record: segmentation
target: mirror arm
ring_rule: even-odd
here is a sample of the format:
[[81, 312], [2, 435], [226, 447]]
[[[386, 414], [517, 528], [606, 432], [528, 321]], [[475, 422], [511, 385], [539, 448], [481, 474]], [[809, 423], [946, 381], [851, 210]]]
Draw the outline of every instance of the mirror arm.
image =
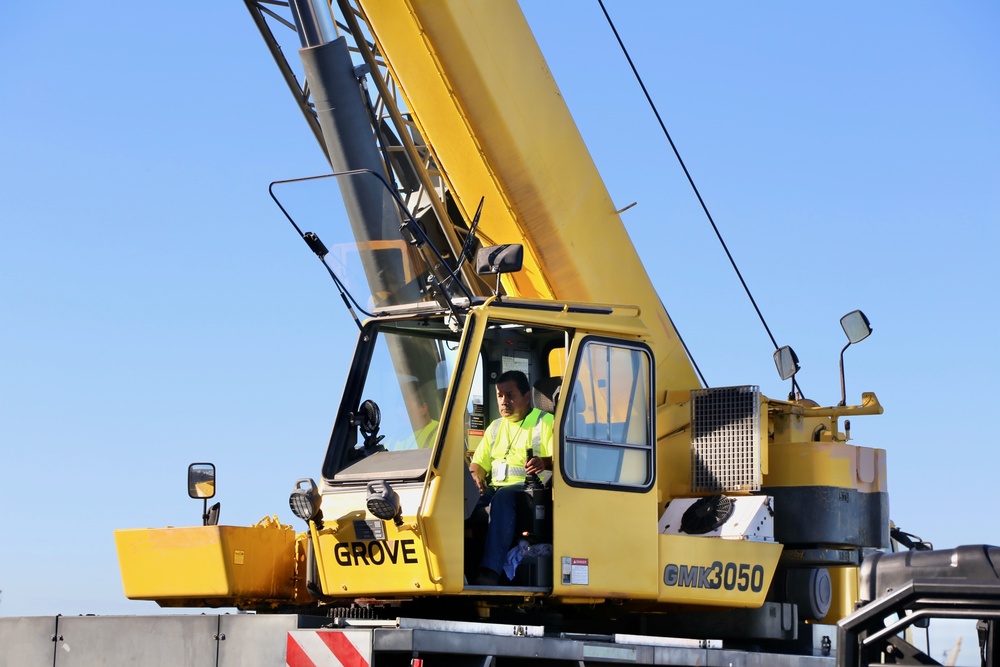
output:
[[840, 354], [840, 363], [839, 361], [840, 376], [841, 400], [838, 406], [846, 406], [846, 390], [844, 364], [844, 354], [848, 348], [853, 343], [849, 342], [843, 347]]

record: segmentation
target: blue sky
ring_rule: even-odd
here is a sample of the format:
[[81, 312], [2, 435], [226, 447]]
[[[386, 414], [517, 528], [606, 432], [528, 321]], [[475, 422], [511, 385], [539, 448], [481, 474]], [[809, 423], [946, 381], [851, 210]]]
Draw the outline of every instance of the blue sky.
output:
[[[12, 28], [0, 42], [0, 438], [0, 512], [6, 523], [0, 543], [0, 614], [151, 613], [155, 605], [124, 600], [113, 545], [114, 528], [194, 524], [201, 505], [185, 496], [186, 464], [209, 459], [219, 466], [223, 522], [246, 526], [269, 514], [293, 524], [286, 498], [298, 477], [317, 476], [356, 331], [327, 278], [266, 195], [272, 180], [323, 173], [327, 167], [241, 2], [202, 3], [185, 11], [150, 3], [58, 2], [17, 3], [4, 13]], [[805, 394], [826, 405], [839, 401], [840, 316], [859, 307], [870, 317], [875, 334], [846, 354], [848, 401], [874, 390], [886, 408], [883, 416], [852, 419], [854, 441], [887, 450], [892, 519], [940, 547], [1000, 540], [994, 505], [998, 451], [990, 422], [1000, 361], [996, 346], [1000, 184], [1000, 11], [994, 3], [643, 3], [609, 0], [605, 3], [777, 340], [797, 350]], [[770, 361], [772, 348], [655, 122], [597, 4], [531, 0], [523, 8], [616, 203], [637, 205], [622, 216], [668, 309], [711, 385], [757, 384], [771, 397], [787, 394]]]

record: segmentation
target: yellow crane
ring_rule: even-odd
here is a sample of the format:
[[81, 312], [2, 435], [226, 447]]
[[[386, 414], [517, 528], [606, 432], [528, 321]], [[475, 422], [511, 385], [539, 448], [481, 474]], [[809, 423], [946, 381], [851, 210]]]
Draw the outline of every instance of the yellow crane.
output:
[[[857, 570], [864, 551], [888, 546], [885, 451], [851, 444], [841, 418], [882, 412], [874, 394], [865, 394], [861, 404], [822, 407], [806, 400], [769, 400], [755, 386], [703, 388], [656, 290], [650, 281], [516, 2], [342, 2], [339, 25], [311, 4], [293, 2], [311, 100], [304, 108], [339, 179], [371, 297], [344, 296], [367, 315], [318, 481], [300, 479], [291, 501], [309, 530], [297, 536], [273, 526], [176, 529], [178, 548], [148, 549], [163, 531], [118, 531], [117, 538], [128, 595], [169, 605], [232, 604], [246, 608], [385, 607], [432, 605], [450, 597], [490, 600], [477, 614], [510, 606], [537, 611], [559, 605], [567, 617], [639, 616], [680, 629], [688, 608], [746, 609], [726, 632], [745, 637], [788, 638], [806, 621], [835, 620], [851, 612], [857, 597]], [[530, 558], [530, 575], [486, 592], [469, 584], [473, 553], [466, 526], [473, 503], [466, 459], [498, 412], [491, 399], [496, 378], [508, 370], [523, 370], [556, 420], [552, 478], [541, 503], [548, 520], [545, 554]], [[242, 564], [264, 564], [237, 587], [230, 564], [205, 591], [188, 574], [204, 571], [205, 547], [189, 541], [213, 530], [213, 550], [228, 540], [246, 540]], [[438, 425], [427, 448], [405, 449], [406, 434], [423, 428], [404, 409], [417, 396]], [[844, 321], [852, 343], [871, 331], [859, 311]], [[324, 262], [330, 250], [291, 221]], [[687, 633], [717, 625], [706, 611]], [[481, 278], [468, 261], [479, 247]], [[794, 357], [787, 349], [781, 358], [794, 375]], [[260, 26], [263, 16], [255, 3], [247, 3]]]

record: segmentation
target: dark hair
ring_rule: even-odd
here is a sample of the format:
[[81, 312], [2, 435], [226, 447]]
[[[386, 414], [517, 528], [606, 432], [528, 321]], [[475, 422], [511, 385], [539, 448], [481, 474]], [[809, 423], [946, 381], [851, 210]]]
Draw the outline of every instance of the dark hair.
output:
[[522, 394], [528, 394], [531, 390], [530, 384], [527, 377], [522, 371], [516, 370], [510, 370], [501, 374], [496, 381], [496, 385], [498, 385], [505, 382], [514, 381], [518, 390]]

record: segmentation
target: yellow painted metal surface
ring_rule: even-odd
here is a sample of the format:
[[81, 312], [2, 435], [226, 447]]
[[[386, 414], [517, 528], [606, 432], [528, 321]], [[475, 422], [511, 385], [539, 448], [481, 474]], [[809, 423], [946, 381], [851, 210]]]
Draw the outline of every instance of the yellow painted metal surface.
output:
[[182, 599], [202, 600], [214, 605], [237, 605], [241, 602], [255, 600], [290, 601], [294, 598], [295, 575], [295, 533], [291, 527], [268, 525], [251, 527], [217, 526], [115, 530], [115, 539], [125, 593], [129, 599], [154, 600], [171, 607], [170, 601]]
[[674, 603], [713, 606], [755, 608], [763, 604], [782, 550], [782, 545], [776, 543], [674, 535], [659, 535], [660, 578], [658, 600], [665, 603]]
[[343, 488], [323, 495], [322, 511], [324, 518], [323, 527], [311, 526], [320, 584], [325, 595], [359, 597], [408, 597], [445, 593], [458, 593], [463, 589], [462, 470], [464, 463], [463, 422], [456, 424], [448, 423], [443, 442], [454, 442], [446, 449], [454, 455], [442, 459], [441, 469], [431, 468], [427, 481], [393, 486], [400, 499], [402, 525], [378, 519], [367, 511], [365, 487]]
[[[457, 373], [450, 384], [445, 402], [455, 401], [452, 416], [448, 421], [443, 437], [435, 445], [429, 481], [419, 514], [424, 517], [420, 527], [421, 533], [432, 547], [428, 551], [429, 576], [437, 589], [445, 593], [459, 593], [465, 588], [464, 571], [465, 540], [464, 519], [466, 477], [470, 475], [466, 457], [468, 433], [463, 408], [475, 380], [474, 370], [469, 363], [465, 373]], [[469, 320], [465, 335], [466, 343], [477, 348], [486, 332], [487, 319], [481, 311]]]
[[658, 397], [668, 388], [690, 388], [700, 386], [667, 314], [644, 269], [518, 5], [512, 0], [495, 0], [490, 2], [390, 0], [360, 2], [408, 106], [468, 219], [482, 196], [486, 199], [478, 231], [487, 243], [524, 243], [524, 270], [504, 278], [510, 294], [563, 300], [637, 304], [652, 335], [649, 342], [655, 353]]
[[[553, 530], [553, 559], [555, 570], [553, 581], [553, 595], [566, 598], [600, 597], [620, 599], [655, 600], [658, 579], [656, 527], [660, 510], [659, 495], [655, 487], [643, 492], [631, 492], [571, 485], [562, 480], [553, 486], [552, 500]], [[569, 358], [571, 368], [580, 352], [583, 335], [577, 335], [571, 344]], [[553, 468], [561, 470], [561, 448], [553, 447]], [[556, 423], [560, 423], [569, 402], [564, 401], [557, 408]], [[602, 333], [598, 327], [590, 331], [577, 329], [577, 334]], [[639, 333], [637, 318], [633, 318], [634, 333]]]
[[770, 487], [797, 486], [824, 486], [855, 489], [861, 492], [887, 492], [886, 450], [856, 446], [841, 442], [828, 442], [800, 442], [772, 444], [770, 448], [769, 469], [764, 479], [764, 485]]
[[642, 600], [655, 600], [659, 576], [657, 562], [657, 509], [655, 492], [634, 493], [578, 488], [562, 483], [553, 488], [553, 560], [555, 571], [553, 582], [553, 595], [559, 597], [593, 597]]
[[[439, 586], [431, 580], [425, 539], [418, 530], [413, 529], [413, 516], [403, 515], [404, 527], [398, 527], [391, 521], [379, 521], [361, 509], [338, 518], [335, 524], [318, 529], [313, 525], [312, 532], [320, 581], [324, 593], [331, 596], [372, 597], [411, 596], [439, 592]], [[360, 526], [371, 528], [369, 521], [380, 526], [383, 536], [373, 539], [370, 533], [362, 532]], [[355, 494], [359, 507], [364, 508], [366, 492]]]
[[833, 596], [830, 608], [827, 615], [821, 622], [825, 624], [833, 624], [857, 610], [855, 606], [860, 595], [859, 574], [860, 568], [853, 566], [845, 566], [841, 567], [829, 567], [828, 571], [831, 577]]

